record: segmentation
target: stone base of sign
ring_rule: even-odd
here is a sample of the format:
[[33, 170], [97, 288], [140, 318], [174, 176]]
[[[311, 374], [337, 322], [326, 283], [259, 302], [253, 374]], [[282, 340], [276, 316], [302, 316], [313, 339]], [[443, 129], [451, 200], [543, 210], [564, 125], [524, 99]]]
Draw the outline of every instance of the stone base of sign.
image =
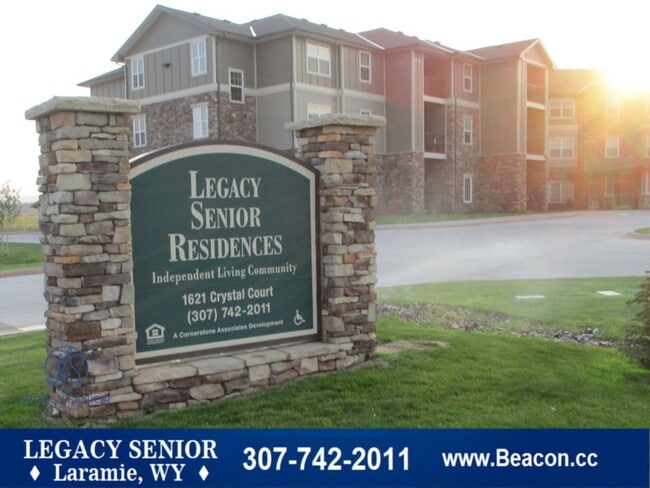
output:
[[131, 220], [128, 145], [130, 130], [129, 117], [139, 112], [139, 104], [131, 101], [93, 97], [56, 97], [25, 112], [27, 118], [36, 121], [41, 151], [38, 184], [41, 192], [39, 216], [44, 254], [47, 344], [48, 358], [59, 348], [74, 348], [85, 362], [73, 371], [82, 381], [73, 389], [65, 388], [66, 371], [60, 360], [54, 367], [63, 374], [51, 388], [51, 415], [69, 418], [118, 418], [156, 409], [178, 408], [248, 393], [304, 376], [346, 369], [364, 362], [374, 352], [376, 263], [374, 243], [375, 171], [373, 149], [375, 130], [386, 122], [379, 117], [332, 116], [295, 127], [302, 157], [321, 171], [320, 180], [322, 271], [321, 295], [322, 335], [319, 342], [292, 343], [136, 365], [133, 308]]

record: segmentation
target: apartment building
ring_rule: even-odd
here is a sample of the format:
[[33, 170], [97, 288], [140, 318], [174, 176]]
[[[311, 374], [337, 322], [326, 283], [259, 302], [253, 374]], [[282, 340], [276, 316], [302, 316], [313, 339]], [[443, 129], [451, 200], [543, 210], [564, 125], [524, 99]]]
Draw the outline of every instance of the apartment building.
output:
[[646, 94], [628, 94], [618, 91], [608, 83], [604, 75], [596, 70], [556, 70], [551, 73], [549, 108], [548, 143], [549, 174], [548, 179], [548, 196], [549, 208], [610, 209], [620, 208], [650, 208], [650, 97]]
[[247, 141], [290, 151], [293, 145], [292, 135], [284, 129], [285, 123], [335, 112], [380, 115], [388, 121], [376, 138], [378, 173], [378, 211], [398, 213], [451, 213], [540, 210], [547, 208], [548, 170], [546, 142], [549, 76], [554, 64], [538, 39], [465, 51], [383, 29], [355, 34], [279, 14], [240, 25], [158, 5], [112, 57], [121, 67], [80, 84], [90, 88], [91, 95], [135, 99], [142, 103], [143, 113], [133, 118], [132, 155], [175, 144], [204, 139]]

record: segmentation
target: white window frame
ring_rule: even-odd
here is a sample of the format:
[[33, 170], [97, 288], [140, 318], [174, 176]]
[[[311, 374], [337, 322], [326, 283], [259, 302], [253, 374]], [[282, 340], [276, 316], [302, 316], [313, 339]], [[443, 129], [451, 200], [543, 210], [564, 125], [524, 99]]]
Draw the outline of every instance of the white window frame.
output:
[[473, 91], [473, 66], [468, 63], [463, 63], [463, 91], [470, 93]]
[[145, 69], [144, 56], [138, 56], [131, 59], [130, 63], [131, 67], [131, 86], [133, 91], [144, 89], [145, 85]]
[[645, 154], [646, 158], [650, 158], [650, 135], [646, 135], [646, 141], [645, 145], [646, 149]]
[[322, 116], [331, 114], [332, 110], [331, 105], [316, 103], [307, 103], [307, 118], [311, 120], [320, 118]]
[[[557, 181], [549, 181], [547, 186], [548, 194], [548, 203], [559, 204], [564, 204], [568, 201], [573, 199], [573, 183], [570, 181], [555, 180]], [[558, 198], [553, 198], [557, 194]], [[557, 191], [553, 192], [555, 187]]]
[[620, 100], [618, 96], [613, 94], [607, 94], [605, 104], [606, 102], [606, 116], [611, 117], [618, 117], [620, 114]]
[[643, 172], [641, 182], [641, 194], [648, 195], [650, 194], [650, 171], [647, 170]]
[[466, 145], [472, 145], [473, 141], [473, 118], [469, 115], [464, 115], [463, 120], [463, 143]]
[[140, 115], [132, 118], [132, 144], [134, 148], [146, 147], [147, 143], [146, 128], [146, 115]]
[[607, 135], [605, 139], [605, 158], [610, 159], [615, 159], [620, 157], [620, 136], [616, 135]]
[[[244, 71], [240, 69], [229, 68], [228, 76], [230, 89], [229, 92], [230, 97], [230, 101], [234, 103], [245, 103], [244, 84]], [[240, 75], [240, 84], [233, 83], [233, 75]], [[240, 96], [238, 97], [232, 95], [237, 93], [239, 90]]]
[[469, 204], [473, 202], [473, 174], [463, 174], [463, 203]]
[[549, 138], [549, 159], [573, 159], [575, 154], [575, 138], [572, 136], [558, 136]]
[[[359, 51], [359, 78], [361, 82], [366, 83], [371, 83], [372, 79], [372, 57], [370, 52], [366, 51]], [[367, 62], [368, 63], [364, 62], [364, 57], [367, 57]]]
[[193, 130], [193, 139], [203, 139], [209, 137], [208, 110], [208, 103], [203, 103], [201, 104], [193, 105], [192, 108]]
[[204, 38], [191, 42], [191, 76], [193, 77], [207, 75], [207, 61], [206, 40]]
[[572, 98], [551, 98], [549, 101], [549, 119], [575, 119], [575, 100]]
[[[306, 70], [308, 74], [326, 77], [331, 77], [331, 47], [328, 45], [318, 43], [310, 41], [307, 41], [306, 46]], [[315, 60], [316, 65], [315, 69], [310, 69], [310, 60]]]

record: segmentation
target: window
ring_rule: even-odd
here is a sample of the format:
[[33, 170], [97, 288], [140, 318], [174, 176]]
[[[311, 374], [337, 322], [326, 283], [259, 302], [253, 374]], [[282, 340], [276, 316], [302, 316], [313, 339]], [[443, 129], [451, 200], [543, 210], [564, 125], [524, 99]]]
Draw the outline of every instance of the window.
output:
[[144, 89], [144, 59], [142, 56], [131, 59], [131, 69], [132, 89], [135, 90]]
[[619, 100], [618, 96], [612, 95], [611, 94], [606, 96], [606, 115], [612, 117], [619, 117]]
[[473, 176], [469, 174], [465, 174], [463, 178], [463, 203], [472, 203], [473, 191]]
[[331, 114], [331, 106], [329, 105], [322, 104], [308, 103], [307, 108], [308, 115], [308, 119], [316, 119], [324, 115]]
[[464, 136], [463, 140], [464, 144], [472, 145], [472, 134], [473, 120], [471, 116], [465, 115], [463, 119], [464, 132]]
[[607, 136], [605, 144], [605, 158], [619, 158], [619, 136]]
[[552, 119], [571, 119], [575, 118], [575, 100], [571, 98], [551, 98], [549, 101], [549, 109], [550, 107], [549, 116]]
[[146, 118], [143, 114], [132, 119], [132, 127], [133, 147], [136, 148], [145, 147], [147, 143], [146, 140]]
[[549, 140], [549, 157], [553, 159], [574, 159], [574, 137], [551, 137]]
[[330, 46], [308, 42], [307, 45], [307, 73], [322, 76], [331, 77], [331, 72], [330, 67], [331, 61]]
[[244, 73], [242, 70], [229, 68], [230, 101], [232, 102], [244, 103]]
[[566, 203], [573, 200], [573, 183], [569, 181], [550, 181], [548, 184], [548, 197], [549, 203], [562, 204]]
[[370, 83], [371, 81], [371, 53], [362, 51], [359, 53], [360, 77], [360, 81]]
[[208, 108], [207, 104], [200, 104], [192, 107], [193, 119], [193, 135], [194, 139], [204, 138], [208, 138]]
[[650, 194], [650, 171], [645, 171], [642, 176], [641, 187], [641, 194], [646, 194], [646, 195]]
[[646, 149], [645, 153], [647, 158], [650, 158], [650, 135], [646, 135]]
[[205, 75], [207, 72], [206, 44], [206, 43], [204, 38], [200, 40], [191, 43], [191, 53], [192, 61], [191, 72], [192, 76], [196, 76]]
[[472, 73], [473, 69], [471, 64], [463, 64], [463, 90], [466, 92], [472, 92], [473, 87], [472, 84]]

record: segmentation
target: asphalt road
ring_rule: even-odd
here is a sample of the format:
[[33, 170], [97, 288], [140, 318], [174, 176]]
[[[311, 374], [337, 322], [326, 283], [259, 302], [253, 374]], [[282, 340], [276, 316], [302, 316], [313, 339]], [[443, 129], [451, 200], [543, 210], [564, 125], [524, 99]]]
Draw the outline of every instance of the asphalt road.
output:
[[[529, 279], [610, 276], [642, 276], [650, 267], [650, 240], [635, 237], [630, 234], [635, 228], [650, 227], [650, 211], [612, 211], [608, 212], [578, 212], [443, 223], [414, 226], [383, 226], [377, 229], [378, 287], [421, 283], [472, 280]], [[44, 322], [43, 275], [32, 275], [0, 279], [0, 335], [41, 327]], [[14, 237], [14, 239], [38, 242], [38, 235]]]

